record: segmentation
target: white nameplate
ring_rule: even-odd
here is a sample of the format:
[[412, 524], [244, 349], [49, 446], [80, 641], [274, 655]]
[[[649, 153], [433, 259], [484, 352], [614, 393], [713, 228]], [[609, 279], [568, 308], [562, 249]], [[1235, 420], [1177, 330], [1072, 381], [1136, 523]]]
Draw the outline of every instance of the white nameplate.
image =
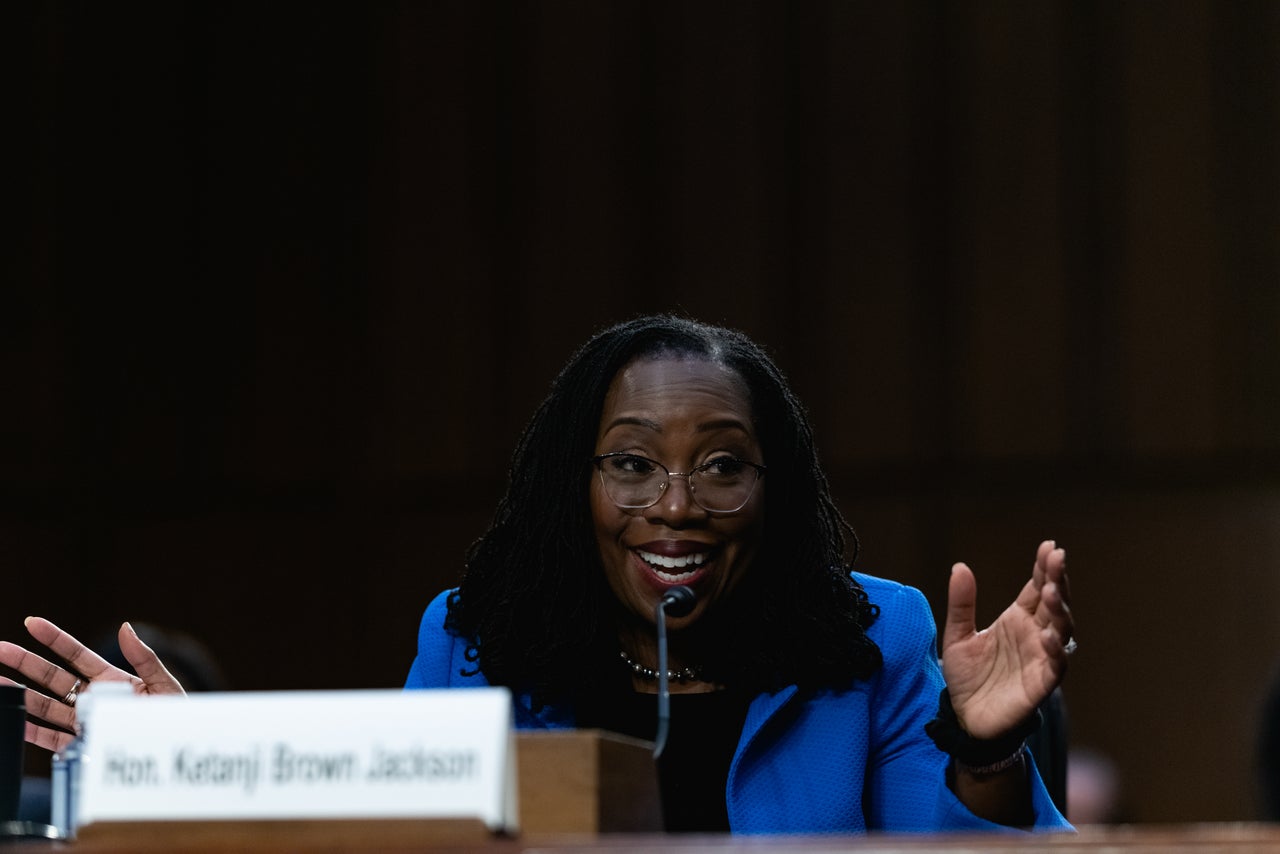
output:
[[515, 753], [511, 695], [506, 689], [252, 692], [200, 693], [184, 696], [97, 696], [87, 726], [78, 825], [103, 820], [386, 818], [479, 818], [493, 831], [517, 829]]

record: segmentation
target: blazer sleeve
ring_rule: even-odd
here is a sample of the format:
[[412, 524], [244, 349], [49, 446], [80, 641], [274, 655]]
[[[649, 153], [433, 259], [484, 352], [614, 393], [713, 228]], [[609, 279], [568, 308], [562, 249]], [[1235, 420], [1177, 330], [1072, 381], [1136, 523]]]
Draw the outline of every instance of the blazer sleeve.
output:
[[[868, 829], [892, 831], [931, 831], [946, 830], [1017, 831], [973, 815], [954, 794], [946, 783], [949, 757], [934, 745], [923, 728], [937, 713], [938, 696], [945, 684], [939, 664], [936, 627], [927, 601], [920, 590], [886, 581], [858, 579], [878, 594], [871, 597], [881, 608], [880, 618], [873, 624], [871, 635], [883, 652], [884, 668], [877, 676], [871, 708], [871, 745], [864, 798]], [[1036, 830], [1073, 830], [1052, 801], [1028, 752], [1026, 756]]]
[[474, 687], [485, 683], [482, 675], [463, 676], [462, 671], [472, 671], [476, 668], [465, 660], [466, 643], [445, 628], [448, 599], [453, 590], [446, 590], [437, 595], [428, 605], [421, 619], [418, 633], [417, 652], [405, 681], [405, 689], [424, 689], [458, 687]]

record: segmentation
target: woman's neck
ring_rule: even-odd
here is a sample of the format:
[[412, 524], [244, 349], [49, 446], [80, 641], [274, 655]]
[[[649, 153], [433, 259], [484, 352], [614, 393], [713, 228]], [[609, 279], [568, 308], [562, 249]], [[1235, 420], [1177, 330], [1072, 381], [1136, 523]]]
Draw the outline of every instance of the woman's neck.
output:
[[[659, 659], [656, 632], [652, 624], [637, 625], [630, 622], [619, 626], [618, 639], [620, 654], [620, 666], [632, 668], [632, 688], [639, 693], [657, 693], [659, 688], [658, 673]], [[696, 653], [696, 646], [687, 632], [668, 634], [667, 652], [668, 690], [670, 694], [703, 693], [722, 690], [724, 686], [701, 678], [699, 674], [701, 662]]]

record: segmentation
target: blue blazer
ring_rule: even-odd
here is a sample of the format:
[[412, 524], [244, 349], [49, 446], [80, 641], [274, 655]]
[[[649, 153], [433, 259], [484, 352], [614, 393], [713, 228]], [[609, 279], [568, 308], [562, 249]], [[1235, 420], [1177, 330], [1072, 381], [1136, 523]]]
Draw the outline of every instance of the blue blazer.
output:
[[[923, 726], [934, 717], [944, 681], [937, 660], [935, 623], [927, 600], [918, 590], [886, 579], [854, 573], [881, 614], [868, 633], [882, 651], [885, 666], [870, 679], [836, 690], [803, 691], [792, 685], [752, 700], [727, 779], [725, 796], [731, 830], [736, 833], [782, 833], [931, 832], [950, 830], [1015, 831], [972, 815], [945, 783], [949, 757], [936, 748]], [[464, 657], [467, 642], [444, 629], [448, 590], [431, 601], [421, 620], [417, 654], [404, 685], [407, 689], [487, 687], [483, 674], [464, 676], [459, 671], [475, 669]], [[515, 696], [516, 726], [523, 729], [572, 728], [575, 718], [571, 708], [549, 706], [534, 714], [529, 696]], [[1036, 830], [1074, 830], [1055, 807], [1028, 753], [1029, 778]]]

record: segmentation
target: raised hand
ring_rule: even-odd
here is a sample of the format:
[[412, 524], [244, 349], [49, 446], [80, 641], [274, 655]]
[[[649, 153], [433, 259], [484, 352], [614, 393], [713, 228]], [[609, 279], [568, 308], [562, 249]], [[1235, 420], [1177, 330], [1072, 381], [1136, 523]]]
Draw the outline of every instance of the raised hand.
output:
[[[72, 738], [76, 729], [75, 705], [79, 694], [91, 689], [94, 682], [129, 682], [137, 694], [185, 694], [184, 690], [152, 650], [137, 635], [127, 621], [121, 626], [118, 637], [121, 650], [138, 675], [134, 675], [109, 663], [92, 650], [48, 620], [29, 616], [24, 623], [31, 637], [54, 653], [63, 663], [54, 662], [11, 642], [0, 641], [0, 663], [19, 673], [27, 680], [25, 702], [29, 718], [26, 727], [25, 739], [34, 745], [54, 751], [62, 749]], [[31, 683], [39, 686], [45, 693], [30, 687]]]
[[1007, 732], [1031, 715], [1063, 679], [1074, 643], [1065, 554], [1053, 541], [1044, 541], [1038, 548], [1031, 577], [1012, 604], [987, 628], [978, 632], [975, 622], [977, 585], [972, 571], [964, 562], [953, 565], [949, 586], [946, 623], [942, 637], [943, 670], [953, 706], [962, 727], [974, 738], [993, 739]]

